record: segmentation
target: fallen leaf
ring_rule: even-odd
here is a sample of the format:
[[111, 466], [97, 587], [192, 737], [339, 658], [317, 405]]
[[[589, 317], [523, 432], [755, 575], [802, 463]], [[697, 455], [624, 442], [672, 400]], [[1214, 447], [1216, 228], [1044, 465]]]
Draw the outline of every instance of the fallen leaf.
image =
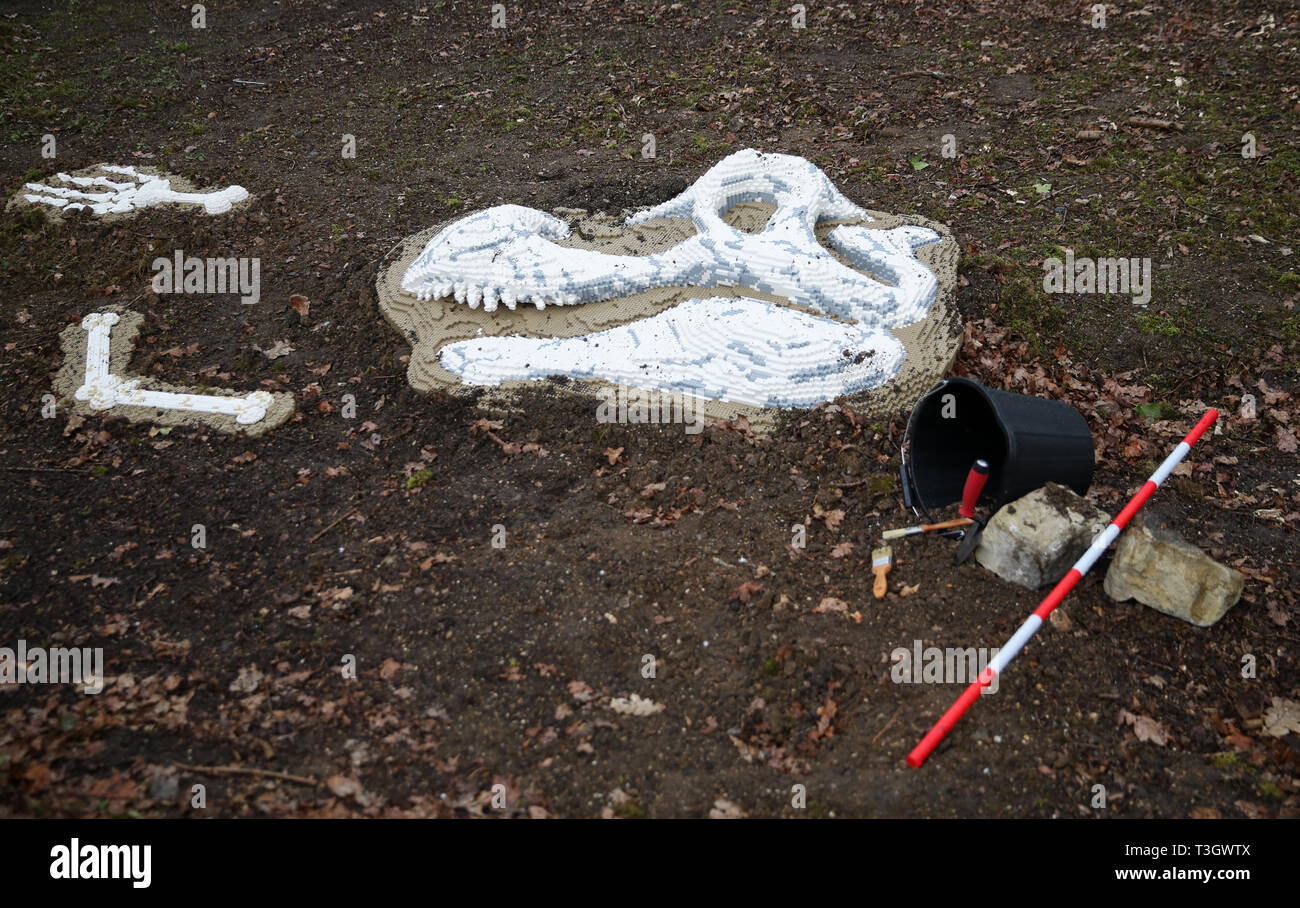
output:
[[257, 689], [264, 675], [255, 665], [250, 665], [240, 669], [237, 678], [230, 684], [228, 689], [232, 692], [241, 693], [252, 693]]
[[270, 348], [264, 350], [258, 347], [254, 347], [264, 354], [267, 358], [272, 360], [286, 356], [295, 351], [294, 348], [285, 340], [279, 340]]
[[1290, 733], [1300, 734], [1300, 703], [1278, 697], [1273, 697], [1271, 707], [1265, 712], [1263, 733], [1272, 737], [1283, 737]]
[[1151, 717], [1135, 715], [1127, 710], [1121, 710], [1119, 716], [1122, 722], [1132, 726], [1136, 737], [1139, 741], [1152, 743], [1158, 746], [1165, 746], [1171, 737], [1167, 729]]
[[845, 516], [845, 511], [841, 509], [836, 509], [826, 510], [814, 502], [814, 519], [822, 519], [829, 530], [837, 530]]
[[629, 698], [613, 698], [610, 703], [610, 708], [620, 715], [647, 716], [662, 712], [665, 708], [664, 704], [657, 703], [649, 699], [644, 699], [633, 693]]
[[1257, 804], [1243, 800], [1238, 800], [1233, 803], [1250, 819], [1267, 819], [1269, 815], [1268, 811], [1264, 808]]
[[289, 304], [303, 319], [308, 316], [310, 308], [310, 301], [306, 296], [299, 294], [295, 294], [290, 297]]
[[362, 792], [362, 787], [356, 779], [339, 775], [333, 775], [326, 780], [326, 785], [332, 793], [341, 798], [354, 796]]
[[710, 811], [709, 816], [712, 819], [737, 819], [744, 818], [745, 815], [741, 808], [735, 803], [723, 798], [715, 799], [714, 804]]
[[579, 680], [575, 680], [568, 683], [567, 689], [571, 697], [580, 702], [587, 702], [594, 698], [594, 691], [586, 682]]

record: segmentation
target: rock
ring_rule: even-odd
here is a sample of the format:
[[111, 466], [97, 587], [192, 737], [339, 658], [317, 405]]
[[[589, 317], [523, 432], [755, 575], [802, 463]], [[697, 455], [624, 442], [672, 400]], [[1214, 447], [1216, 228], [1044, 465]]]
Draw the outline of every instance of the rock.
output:
[[179, 792], [179, 781], [177, 775], [173, 772], [155, 775], [151, 780], [149, 786], [150, 796], [158, 800], [169, 802], [175, 800]]
[[1104, 582], [1105, 593], [1117, 601], [1132, 599], [1201, 627], [1213, 626], [1242, 595], [1245, 577], [1239, 572], [1219, 563], [1183, 539], [1169, 525], [1170, 521], [1156, 509], [1138, 516], [1121, 537]]
[[1073, 623], [1068, 616], [1064, 607], [1059, 606], [1049, 614], [1049, 623], [1057, 630], [1063, 632], [1068, 632], [1073, 628]]
[[979, 563], [1007, 581], [1032, 589], [1059, 581], [1090, 544], [1091, 540], [1110, 522], [1109, 516], [1066, 487], [1053, 483], [1049, 484], [1005, 506], [991, 518], [982, 534], [974, 555]]

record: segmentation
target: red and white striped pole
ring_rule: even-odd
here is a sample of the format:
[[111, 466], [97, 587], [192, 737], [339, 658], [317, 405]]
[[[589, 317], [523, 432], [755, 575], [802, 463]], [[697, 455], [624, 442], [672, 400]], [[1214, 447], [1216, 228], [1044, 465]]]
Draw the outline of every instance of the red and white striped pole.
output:
[[987, 666], [908, 755], [906, 763], [918, 769], [938, 744], [955, 725], [980, 695], [1017, 655], [1050, 614], [1094, 564], [1205, 432], [1217, 419], [1219, 410], [1210, 408], [1113, 521], [1094, 540], [1089, 548], [994, 657]]

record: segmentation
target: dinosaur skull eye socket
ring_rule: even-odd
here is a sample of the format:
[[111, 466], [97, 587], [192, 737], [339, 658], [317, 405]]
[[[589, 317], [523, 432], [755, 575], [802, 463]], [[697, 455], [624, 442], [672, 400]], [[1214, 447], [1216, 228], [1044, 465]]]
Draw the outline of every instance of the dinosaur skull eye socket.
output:
[[754, 235], [760, 234], [765, 231], [772, 216], [778, 208], [774, 197], [760, 193], [743, 193], [727, 198], [718, 213], [719, 217], [727, 224], [742, 232]]

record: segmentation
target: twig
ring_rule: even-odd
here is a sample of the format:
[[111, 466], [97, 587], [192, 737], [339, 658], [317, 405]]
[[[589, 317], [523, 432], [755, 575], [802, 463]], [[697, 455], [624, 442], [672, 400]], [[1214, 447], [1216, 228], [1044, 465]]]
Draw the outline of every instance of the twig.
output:
[[879, 738], [892, 724], [901, 710], [901, 705], [881, 729], [876, 734], [871, 740], [871, 745], [874, 745]]
[[174, 763], [177, 768], [193, 772], [215, 775], [250, 775], [275, 779], [315, 787], [320, 787], [321, 783], [314, 779], [271, 770], [230, 766], [206, 766]]
[[357, 512], [358, 509], [354, 507], [340, 516], [310, 539], [310, 543], [314, 543], [331, 530], [347, 517]]
[[1183, 125], [1172, 121], [1141, 117], [1130, 117], [1127, 121], [1127, 125], [1135, 127], [1162, 130], [1170, 130], [1183, 131]]
[[928, 76], [942, 80], [950, 78], [947, 74], [936, 70], [914, 70], [895, 75], [891, 77], [891, 81], [916, 76]]
[[18, 466], [1, 466], [0, 471], [15, 472], [59, 472], [79, 474], [86, 474], [91, 471], [70, 468], [52, 467], [44, 467], [34, 466], [30, 467]]

